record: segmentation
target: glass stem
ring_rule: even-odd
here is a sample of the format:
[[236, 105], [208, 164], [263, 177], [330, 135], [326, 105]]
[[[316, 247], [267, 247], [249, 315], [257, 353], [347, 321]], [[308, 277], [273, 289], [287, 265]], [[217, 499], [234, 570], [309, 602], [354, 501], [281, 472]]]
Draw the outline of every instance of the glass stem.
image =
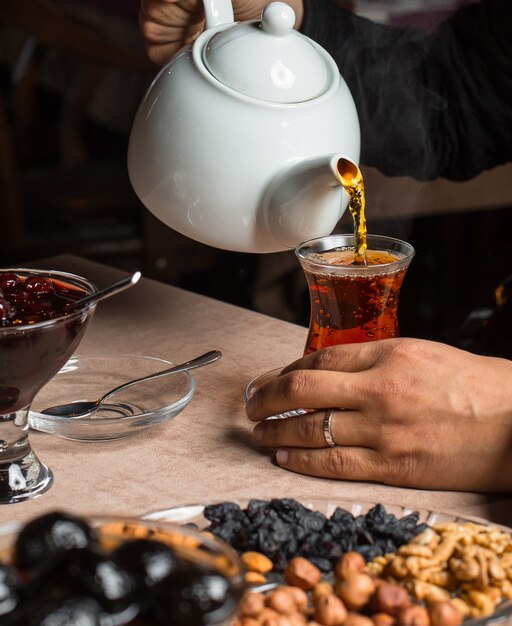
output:
[[30, 446], [28, 436], [28, 416], [29, 408], [28, 406], [11, 413], [0, 415], [0, 465], [4, 463], [11, 462], [24, 457], [30, 452]]

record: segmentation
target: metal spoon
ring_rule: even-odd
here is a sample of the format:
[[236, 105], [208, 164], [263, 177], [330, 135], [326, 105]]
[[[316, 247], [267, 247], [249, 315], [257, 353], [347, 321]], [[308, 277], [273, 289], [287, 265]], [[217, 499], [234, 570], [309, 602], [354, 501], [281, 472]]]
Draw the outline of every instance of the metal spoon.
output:
[[60, 417], [79, 418], [89, 415], [98, 409], [105, 399], [118, 392], [138, 383], [197, 368], [210, 364], [219, 359], [222, 355], [221, 351], [214, 350], [206, 353], [189, 361], [183, 363], [150, 375], [139, 378], [122, 384], [112, 389], [94, 401], [78, 401], [66, 404], [58, 405], [46, 408], [40, 413]]
[[87, 304], [95, 303], [108, 297], [109, 297], [134, 285], [138, 282], [141, 277], [141, 272], [137, 271], [131, 275], [127, 276], [113, 284], [86, 296], [72, 303], [71, 308], [75, 309]]

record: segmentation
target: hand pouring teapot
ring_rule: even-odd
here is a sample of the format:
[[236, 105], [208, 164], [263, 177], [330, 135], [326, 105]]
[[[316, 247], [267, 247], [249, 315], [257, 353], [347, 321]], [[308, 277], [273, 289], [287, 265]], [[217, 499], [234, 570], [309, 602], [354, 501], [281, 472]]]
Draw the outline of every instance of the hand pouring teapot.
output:
[[275, 1], [265, 8], [260, 21], [234, 23], [230, 0], [204, 0], [207, 27], [191, 46], [186, 46], [164, 66], [147, 91], [135, 118], [128, 151], [128, 170], [133, 187], [144, 205], [167, 226], [197, 241], [226, 250], [264, 253], [286, 250], [307, 239], [331, 233], [347, 205], [348, 198], [337, 182], [336, 171], [338, 161], [342, 156], [358, 163], [360, 144], [359, 123], [353, 99], [332, 57], [316, 43], [293, 29], [295, 16], [290, 6]]

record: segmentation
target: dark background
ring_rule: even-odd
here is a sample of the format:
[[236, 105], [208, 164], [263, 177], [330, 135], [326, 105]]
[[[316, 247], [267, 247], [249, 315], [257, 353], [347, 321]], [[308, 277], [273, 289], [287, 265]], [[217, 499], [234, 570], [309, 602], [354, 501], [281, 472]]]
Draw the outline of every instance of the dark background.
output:
[[[75, 253], [125, 270], [141, 269], [146, 276], [305, 325], [309, 321], [308, 299], [302, 273], [291, 252], [263, 257], [216, 250], [189, 240], [163, 226], [146, 211], [132, 191], [125, 168], [130, 123], [138, 103], [156, 70], [146, 59], [137, 24], [137, 2], [36, 2], [24, 3], [24, 15], [8, 13], [0, 28], [0, 148], [1, 266], [30, 265], [31, 260], [61, 253]], [[494, 308], [494, 289], [511, 274], [510, 249], [512, 191], [503, 194], [503, 171], [483, 176], [477, 200], [464, 182], [450, 187], [450, 202], [435, 180], [428, 189], [429, 209], [422, 208], [409, 185], [393, 187], [394, 202], [412, 208], [386, 217], [372, 211], [372, 198], [379, 198], [379, 178], [372, 177], [367, 214], [369, 231], [407, 239], [418, 250], [402, 289], [400, 309], [401, 334], [443, 341], [483, 352], [511, 356], [509, 316], [504, 307], [489, 320], [474, 311]], [[397, 23], [409, 23], [415, 18], [406, 12], [389, 15]], [[446, 10], [425, 15], [432, 21], [450, 14]], [[337, 230], [350, 231], [351, 224], [345, 217]], [[367, 12], [371, 1], [361, 4]]]

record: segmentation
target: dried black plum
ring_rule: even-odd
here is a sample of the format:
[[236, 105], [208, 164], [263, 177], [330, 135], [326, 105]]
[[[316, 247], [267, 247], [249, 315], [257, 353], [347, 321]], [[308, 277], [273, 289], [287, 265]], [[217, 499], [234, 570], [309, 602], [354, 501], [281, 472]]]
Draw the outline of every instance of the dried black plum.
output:
[[367, 561], [371, 560], [379, 556], [383, 556], [384, 552], [381, 546], [375, 545], [365, 545], [363, 546], [359, 546], [357, 550], [365, 559]]
[[8, 622], [10, 626], [101, 626], [101, 608], [94, 600], [80, 596], [74, 596], [42, 604], [34, 602], [18, 617], [13, 616], [15, 621]]
[[336, 522], [343, 529], [348, 532], [354, 532], [355, 528], [355, 519], [352, 513], [343, 509], [337, 506], [331, 516], [331, 521]]
[[152, 587], [177, 570], [180, 565], [177, 556], [171, 548], [160, 542], [148, 539], [139, 539], [124, 543], [111, 553], [110, 557], [121, 569], [130, 574], [135, 589], [139, 591], [146, 587]]
[[269, 501], [265, 500], [257, 499], [251, 499], [246, 507], [245, 512], [250, 521], [253, 522], [257, 519], [258, 520], [262, 520], [267, 510], [269, 505]]
[[246, 517], [238, 504], [231, 502], [224, 502], [219, 504], [209, 505], [204, 508], [203, 514], [205, 518], [214, 523], [223, 523], [229, 521], [236, 521], [242, 523], [246, 521]]
[[323, 572], [326, 573], [332, 571], [332, 563], [329, 559], [317, 556], [312, 556], [309, 560]]
[[316, 532], [321, 531], [324, 527], [327, 519], [322, 513], [315, 511], [308, 511], [301, 520], [301, 525], [305, 528], [311, 531]]
[[14, 610], [18, 604], [20, 599], [20, 590], [21, 582], [17, 571], [12, 567], [0, 564], [0, 616], [4, 615]]
[[53, 600], [74, 595], [81, 595], [92, 598], [108, 613], [115, 613], [123, 610], [131, 603], [131, 595], [135, 585], [133, 579], [130, 574], [119, 567], [111, 558], [86, 548], [82, 549], [74, 548], [63, 553], [57, 560], [52, 562], [52, 567], [41, 573], [30, 585], [33, 594], [40, 598], [42, 603], [49, 598]]
[[75, 548], [85, 548], [95, 543], [97, 538], [97, 533], [84, 521], [74, 516], [59, 512], [54, 512], [35, 519], [27, 523], [19, 533], [14, 546], [14, 559], [17, 566], [21, 569], [32, 570], [47, 566], [48, 562], [68, 550]]
[[212, 571], [205, 570], [198, 565], [193, 566], [189, 565], [159, 582], [148, 593], [153, 602], [148, 606], [146, 614], [150, 623], [156, 626], [167, 626], [171, 624], [175, 626], [200, 626], [212, 623], [218, 623], [233, 613], [240, 597], [241, 589], [234, 588], [226, 578]]

